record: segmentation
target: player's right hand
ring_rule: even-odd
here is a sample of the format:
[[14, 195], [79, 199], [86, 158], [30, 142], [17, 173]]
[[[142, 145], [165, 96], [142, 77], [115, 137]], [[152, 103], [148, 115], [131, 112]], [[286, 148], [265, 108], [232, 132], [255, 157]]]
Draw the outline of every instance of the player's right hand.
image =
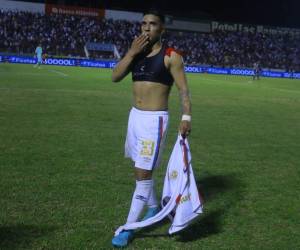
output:
[[131, 47], [128, 52], [130, 55], [135, 56], [140, 53], [143, 52], [146, 47], [149, 43], [149, 36], [146, 34], [141, 34], [140, 36], [136, 37], [133, 41], [131, 45]]

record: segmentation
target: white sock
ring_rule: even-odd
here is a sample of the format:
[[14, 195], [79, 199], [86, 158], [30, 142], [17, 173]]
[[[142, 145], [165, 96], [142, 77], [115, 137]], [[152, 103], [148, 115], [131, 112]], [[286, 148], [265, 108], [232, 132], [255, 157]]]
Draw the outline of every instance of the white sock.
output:
[[149, 198], [152, 186], [152, 180], [144, 180], [140, 181], [136, 181], [136, 188], [132, 198], [132, 201], [130, 209], [127, 220], [127, 224], [138, 221], [139, 218], [143, 209]]
[[158, 205], [156, 194], [154, 182], [154, 179], [152, 182], [152, 186], [149, 198], [147, 204], [148, 207], [150, 208], [157, 207]]

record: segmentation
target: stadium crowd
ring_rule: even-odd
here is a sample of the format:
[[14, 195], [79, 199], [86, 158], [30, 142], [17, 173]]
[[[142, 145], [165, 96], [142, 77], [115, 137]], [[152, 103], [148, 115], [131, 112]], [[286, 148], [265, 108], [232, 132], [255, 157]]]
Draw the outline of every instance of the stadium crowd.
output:
[[[50, 55], [77, 57], [85, 57], [84, 49], [84, 45], [88, 42], [108, 43], [115, 44], [122, 58], [130, 45], [133, 38], [140, 33], [140, 23], [121, 20], [102, 19], [102, 20], [89, 17], [70, 16], [54, 14], [50, 15], [45, 15], [37, 13], [4, 11], [0, 10], [0, 51], [4, 52], [24, 54], [33, 54], [34, 50], [38, 43], [42, 44], [44, 52]], [[219, 31], [211, 33], [172, 31], [168, 30], [163, 37], [164, 42], [182, 52], [186, 64], [190, 64], [209, 65], [227, 67], [252, 67], [254, 62], [259, 62], [263, 68], [270, 68], [300, 71], [300, 38], [287, 35], [274, 35], [259, 33], [232, 32]], [[105, 56], [112, 59], [113, 53]]]

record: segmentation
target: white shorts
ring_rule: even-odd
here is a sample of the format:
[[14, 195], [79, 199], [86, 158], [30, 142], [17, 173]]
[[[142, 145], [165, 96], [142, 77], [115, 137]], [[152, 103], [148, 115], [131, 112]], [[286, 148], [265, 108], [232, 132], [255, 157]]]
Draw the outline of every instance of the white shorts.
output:
[[168, 111], [145, 111], [139, 110], [133, 107], [130, 112], [129, 116], [127, 133], [125, 145], [125, 157], [131, 158], [135, 163], [135, 167], [147, 170], [151, 170], [158, 166], [160, 161], [161, 155], [165, 140], [167, 132], [168, 124]]

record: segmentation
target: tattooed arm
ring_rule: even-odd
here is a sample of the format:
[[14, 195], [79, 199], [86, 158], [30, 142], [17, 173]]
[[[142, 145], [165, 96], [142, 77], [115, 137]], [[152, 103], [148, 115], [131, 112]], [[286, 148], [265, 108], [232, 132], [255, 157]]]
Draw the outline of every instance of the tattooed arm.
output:
[[184, 136], [188, 136], [191, 130], [191, 104], [189, 90], [188, 88], [186, 76], [184, 70], [184, 66], [183, 61], [181, 56], [175, 52], [172, 52], [169, 63], [170, 71], [174, 79], [179, 92], [181, 102], [182, 116], [183, 114], [182, 119], [180, 123], [179, 128], [180, 133]]

